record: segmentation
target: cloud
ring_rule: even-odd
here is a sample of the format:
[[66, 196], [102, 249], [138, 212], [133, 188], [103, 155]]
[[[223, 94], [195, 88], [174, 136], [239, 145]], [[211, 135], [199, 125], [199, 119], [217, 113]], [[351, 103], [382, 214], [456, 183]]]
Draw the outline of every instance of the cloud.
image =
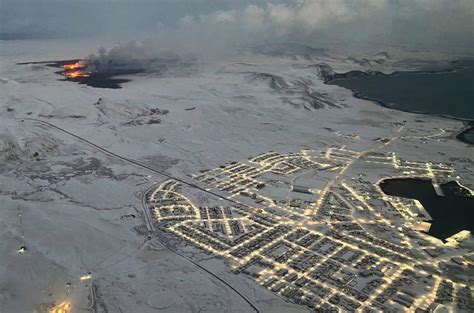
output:
[[339, 44], [348, 48], [362, 44], [369, 44], [374, 46], [401, 45], [416, 49], [474, 51], [474, 0], [254, 0], [50, 0], [0, 0], [0, 33], [40, 33], [59, 36], [114, 37], [124, 40], [140, 38], [151, 38], [173, 49], [204, 54], [216, 54], [237, 51], [236, 47], [257, 44], [289, 41], [315, 46], [326, 44]]
[[263, 26], [265, 14], [265, 10], [257, 6], [253, 5], [249, 5], [244, 11], [242, 23], [243, 27], [248, 31], [248, 30], [257, 29], [261, 29]]
[[415, 48], [436, 49], [463, 49], [473, 51], [474, 44], [474, 1], [470, 0], [301, 0], [284, 3], [268, 3], [260, 5], [250, 5], [238, 10], [220, 11], [194, 18], [188, 15], [182, 31], [194, 30], [197, 34], [213, 28], [215, 35], [221, 30], [234, 35], [227, 38], [238, 41], [244, 39], [281, 41], [288, 40], [297, 40], [310, 44], [319, 44], [322, 40], [345, 43], [349, 45], [364, 42], [380, 44], [407, 45]]

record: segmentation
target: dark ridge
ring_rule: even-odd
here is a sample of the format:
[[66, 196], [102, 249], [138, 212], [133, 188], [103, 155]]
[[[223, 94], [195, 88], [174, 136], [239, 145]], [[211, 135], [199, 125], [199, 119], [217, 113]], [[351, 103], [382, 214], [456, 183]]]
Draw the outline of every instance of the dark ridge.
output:
[[376, 58], [379, 57], [387, 59], [391, 59], [391, 56], [389, 55], [390, 54], [384, 51], [381, 51], [381, 52], [374, 54], [376, 55], [372, 56]]
[[358, 77], [363, 77], [381, 75], [387, 75], [380, 72], [374, 71], [368, 71], [366, 72], [357, 70], [353, 70], [345, 73], [338, 73], [334, 72], [334, 73], [328, 75], [325, 80], [325, 83], [329, 84], [330, 83], [335, 80], [342, 79]]
[[274, 74], [261, 72], [250, 72], [251, 74], [250, 78], [253, 80], [265, 81], [269, 87], [281, 94], [281, 100], [297, 108], [303, 108], [307, 110], [326, 108], [330, 107], [339, 108], [343, 105], [334, 103], [334, 102], [327, 94], [314, 90], [312, 81], [305, 79], [292, 80], [290, 84], [282, 77]]
[[50, 61], [42, 61], [24, 62], [20, 62], [15, 64], [18, 65], [26, 65], [33, 64], [31, 65], [39, 64], [43, 64], [48, 66], [51, 67], [59, 68], [64, 65], [67, 64], [75, 63], [81, 61], [80, 59], [69, 59], [71, 60], [67, 60], [55, 61], [56, 60]]
[[437, 69], [430, 69], [407, 71], [395, 71], [387, 74], [379, 71], [370, 71], [372, 70], [365, 71], [355, 70], [343, 73], [334, 72], [330, 66], [324, 63], [320, 63], [315, 65], [316, 67], [320, 68], [320, 73], [325, 83], [329, 84], [333, 81], [338, 79], [342, 79], [358, 77], [377, 76], [395, 76], [404, 73], [431, 74], [435, 74], [455, 72], [466, 68], [474, 66], [474, 60], [468, 59], [463, 60], [458, 60], [450, 61], [447, 66]]

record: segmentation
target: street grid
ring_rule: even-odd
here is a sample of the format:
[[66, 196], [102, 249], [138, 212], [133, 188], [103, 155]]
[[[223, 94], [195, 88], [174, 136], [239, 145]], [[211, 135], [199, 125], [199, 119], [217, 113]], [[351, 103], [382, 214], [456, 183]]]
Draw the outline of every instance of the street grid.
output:
[[[290, 301], [320, 311], [355, 311], [359, 312], [388, 311], [429, 311], [441, 304], [448, 308], [468, 311], [474, 308], [471, 286], [463, 282], [454, 281], [444, 276], [440, 267], [443, 262], [449, 262], [452, 255], [434, 256], [428, 252], [444, 244], [421, 231], [429, 215], [417, 201], [388, 196], [379, 187], [381, 179], [372, 182], [364, 173], [361, 165], [375, 165], [393, 177], [414, 177], [431, 179], [433, 184], [454, 179], [455, 171], [450, 165], [445, 164], [404, 160], [392, 152], [376, 152], [380, 146], [363, 152], [353, 151], [343, 147], [330, 147], [324, 151], [309, 150], [284, 154], [270, 152], [258, 155], [244, 162], [233, 162], [229, 165], [203, 171], [192, 176], [205, 190], [230, 200], [226, 206], [221, 199], [213, 205], [201, 205], [192, 188], [172, 179], [163, 182], [147, 193], [147, 200], [155, 225], [209, 253], [225, 259], [234, 273], [243, 273], [253, 278], [257, 283]], [[388, 146], [395, 138], [382, 143], [383, 148]]]

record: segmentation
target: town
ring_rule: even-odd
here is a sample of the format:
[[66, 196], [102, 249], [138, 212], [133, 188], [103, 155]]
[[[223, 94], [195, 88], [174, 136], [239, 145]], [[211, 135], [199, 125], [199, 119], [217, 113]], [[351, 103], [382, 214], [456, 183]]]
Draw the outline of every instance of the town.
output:
[[[163, 230], [180, 238], [205, 252], [225, 260], [234, 274], [245, 274], [262, 286], [292, 302], [322, 312], [352, 311], [365, 312], [385, 311], [390, 312], [408, 311], [429, 312], [438, 307], [463, 311], [474, 311], [471, 287], [474, 278], [461, 275], [446, 275], [446, 268], [460, 273], [474, 262], [473, 254], [452, 247], [468, 232], [464, 231], [444, 241], [429, 235], [430, 215], [417, 200], [386, 195], [379, 185], [387, 178], [415, 177], [431, 180], [433, 187], [441, 193], [439, 184], [459, 179], [451, 165], [410, 161], [399, 158], [395, 153], [369, 152], [365, 153], [349, 150], [344, 147], [331, 147], [324, 151], [304, 150], [300, 152], [283, 154], [270, 152], [253, 157], [244, 162], [232, 162], [214, 169], [202, 171], [192, 176], [208, 193], [204, 194], [171, 179], [160, 184], [148, 194], [147, 199], [156, 224]], [[371, 166], [371, 175], [366, 169]], [[212, 195], [220, 195], [224, 200]]]

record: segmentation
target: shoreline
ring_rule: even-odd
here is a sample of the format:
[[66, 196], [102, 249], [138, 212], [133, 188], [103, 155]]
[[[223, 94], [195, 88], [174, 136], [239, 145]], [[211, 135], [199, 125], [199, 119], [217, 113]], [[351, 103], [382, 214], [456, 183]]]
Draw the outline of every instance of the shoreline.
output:
[[[469, 132], [474, 131], [474, 119], [465, 118], [452, 116], [444, 114], [439, 114], [420, 111], [415, 111], [393, 107], [382, 100], [369, 97], [361, 93], [349, 88], [340, 86], [336, 84], [330, 84], [334, 81], [351, 77], [364, 76], [377, 76], [381, 75], [388, 76], [393, 76], [405, 72], [425, 74], [433, 74], [450, 72], [458, 70], [460, 68], [453, 68], [449, 69], [439, 70], [428, 71], [430, 70], [412, 71], [397, 71], [387, 74], [380, 72], [351, 71], [344, 73], [323, 73], [323, 83], [330, 85], [335, 85], [345, 89], [350, 90], [355, 98], [373, 102], [382, 107], [403, 112], [421, 115], [427, 115], [449, 119], [462, 122], [466, 125], [461, 131], [454, 136], [455, 139], [469, 145], [474, 145], [474, 142], [468, 140], [464, 138], [464, 135]], [[452, 61], [454, 64], [460, 61]]]
[[464, 138], [465, 134], [471, 131], [474, 131], [474, 120], [470, 119], [465, 119], [442, 114], [437, 114], [426, 112], [416, 111], [412, 111], [404, 109], [401, 109], [389, 106], [388, 104], [380, 100], [367, 97], [360, 93], [356, 92], [351, 89], [345, 88], [352, 91], [354, 97], [360, 99], [373, 102], [380, 106], [385, 108], [413, 114], [422, 115], [427, 115], [442, 118], [459, 121], [464, 123], [464, 127], [461, 131], [454, 135], [454, 138], [459, 141], [469, 145], [474, 145], [474, 142], [468, 140]]
[[465, 135], [470, 132], [474, 132], [474, 121], [469, 121], [471, 122], [468, 122], [466, 127], [465, 127], [463, 131], [462, 131], [456, 135], [456, 139], [462, 142], [466, 143], [470, 145], [474, 145], [474, 141], [472, 141], [472, 142], [465, 138]]

